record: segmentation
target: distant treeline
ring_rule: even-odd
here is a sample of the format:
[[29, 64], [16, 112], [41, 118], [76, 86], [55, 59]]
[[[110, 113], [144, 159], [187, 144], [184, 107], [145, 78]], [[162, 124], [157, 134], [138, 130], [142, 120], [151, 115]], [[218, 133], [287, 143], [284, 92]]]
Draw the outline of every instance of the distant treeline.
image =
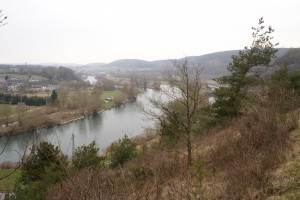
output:
[[64, 80], [67, 81], [75, 80], [79, 80], [78, 76], [76, 76], [73, 70], [65, 67], [45, 67], [30, 65], [31, 66], [25, 65], [15, 65], [17, 66], [11, 65], [0, 65], [0, 69], [2, 69], [2, 73], [11, 74], [29, 75], [27, 76], [36, 75], [41, 76], [48, 79], [49, 80], [56, 80], [60, 81]]
[[46, 105], [46, 99], [42, 97], [32, 96], [34, 97], [28, 97], [25, 95], [23, 96], [19, 95], [15, 95], [3, 93], [0, 93], [0, 104], [9, 104], [16, 105], [21, 102], [25, 103], [28, 106], [41, 106]]

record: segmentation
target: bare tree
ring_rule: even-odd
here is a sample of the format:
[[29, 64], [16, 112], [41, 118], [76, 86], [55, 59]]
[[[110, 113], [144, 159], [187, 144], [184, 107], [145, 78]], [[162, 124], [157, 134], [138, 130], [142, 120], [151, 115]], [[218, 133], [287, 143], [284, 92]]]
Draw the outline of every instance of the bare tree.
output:
[[0, 27], [5, 25], [6, 23], [7, 25], [7, 20], [6, 22], [7, 16], [4, 16], [4, 14], [2, 14], [2, 10], [0, 10]]
[[197, 128], [199, 124], [201, 109], [205, 101], [202, 92], [202, 83], [200, 79], [201, 67], [190, 64], [187, 59], [173, 61], [173, 65], [175, 69], [168, 71], [164, 76], [164, 80], [168, 83], [170, 87], [162, 88], [161, 90], [162, 96], [158, 98], [153, 97], [149, 99], [150, 103], [150, 109], [142, 108], [142, 110], [147, 116], [160, 122], [162, 128], [160, 132], [162, 136], [166, 136], [175, 138], [184, 145], [185, 153], [184, 153], [187, 157], [187, 164], [189, 167], [192, 163], [192, 157], [193, 145], [192, 143], [194, 135], [198, 132]]

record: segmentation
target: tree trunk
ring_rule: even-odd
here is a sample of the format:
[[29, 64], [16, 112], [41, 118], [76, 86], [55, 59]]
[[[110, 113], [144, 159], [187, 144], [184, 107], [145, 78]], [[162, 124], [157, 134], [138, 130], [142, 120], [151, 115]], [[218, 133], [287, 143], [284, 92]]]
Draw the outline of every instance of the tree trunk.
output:
[[192, 162], [192, 149], [191, 142], [190, 133], [187, 138], [187, 144], [188, 156], [187, 163], [188, 167], [191, 166]]

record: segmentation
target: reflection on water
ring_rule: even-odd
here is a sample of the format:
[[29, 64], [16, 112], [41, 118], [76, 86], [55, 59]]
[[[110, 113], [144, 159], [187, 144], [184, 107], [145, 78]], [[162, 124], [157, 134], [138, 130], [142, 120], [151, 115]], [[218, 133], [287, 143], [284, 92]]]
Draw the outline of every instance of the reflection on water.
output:
[[[0, 158], [0, 163], [7, 161], [19, 161], [20, 157], [19, 154], [23, 154], [25, 147], [41, 141], [48, 141], [60, 147], [65, 154], [71, 155], [71, 135], [75, 134], [75, 147], [88, 144], [94, 141], [101, 151], [105, 151], [105, 148], [115, 141], [122, 137], [126, 134], [131, 137], [142, 133], [144, 128], [149, 127], [153, 127], [154, 123], [153, 121], [146, 121], [142, 113], [138, 112], [137, 104], [148, 102], [146, 98], [159, 93], [149, 89], [147, 91], [139, 95], [135, 102], [131, 102], [119, 108], [108, 110], [96, 116], [89, 117], [66, 124], [60, 126], [44, 129], [38, 133], [35, 134], [31, 133], [22, 134], [17, 136], [12, 136], [9, 141], [8, 144]], [[3, 136], [0, 141], [0, 147], [4, 147], [5, 142], [7, 138]]]

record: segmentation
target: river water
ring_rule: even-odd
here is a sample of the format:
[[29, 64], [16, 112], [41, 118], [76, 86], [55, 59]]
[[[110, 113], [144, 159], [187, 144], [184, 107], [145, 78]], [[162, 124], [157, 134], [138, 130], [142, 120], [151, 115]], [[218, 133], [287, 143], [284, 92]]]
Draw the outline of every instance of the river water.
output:
[[[94, 141], [101, 152], [104, 152], [107, 147], [113, 142], [124, 136], [126, 134], [130, 137], [136, 136], [142, 133], [145, 128], [150, 128], [154, 126], [154, 121], [146, 120], [144, 115], [139, 112], [137, 105], [140, 103], [147, 105], [147, 98], [160, 93], [151, 89], [147, 89], [144, 93], [139, 94], [136, 101], [127, 103], [127, 104], [119, 108], [114, 108], [101, 113], [96, 116], [93, 116], [82, 119], [66, 124], [41, 130], [40, 133], [33, 134], [32, 132], [11, 137], [4, 151], [0, 156], [0, 163], [7, 161], [18, 162], [20, 158], [20, 154], [23, 154], [25, 147], [33, 144], [33, 142], [37, 143], [41, 141], [47, 141], [57, 146], [59, 146], [64, 153], [70, 156], [72, 153], [72, 149], [71, 138], [73, 133], [75, 136], [75, 147], [86, 145]], [[2, 137], [0, 141], [0, 151], [1, 151], [7, 138]]]

